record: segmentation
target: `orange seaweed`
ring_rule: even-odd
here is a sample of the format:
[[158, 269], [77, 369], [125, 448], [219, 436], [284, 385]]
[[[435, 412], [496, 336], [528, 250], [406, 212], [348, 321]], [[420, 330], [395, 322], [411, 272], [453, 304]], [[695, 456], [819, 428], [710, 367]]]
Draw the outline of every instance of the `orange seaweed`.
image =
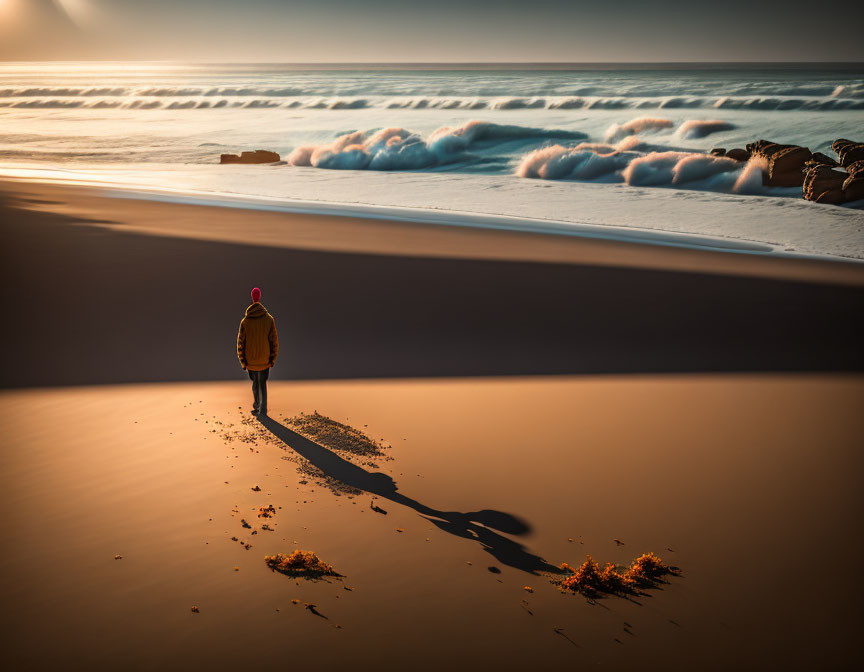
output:
[[597, 598], [609, 595], [641, 595], [639, 588], [655, 587], [667, 575], [681, 575], [678, 568], [664, 564], [659, 556], [652, 553], [646, 553], [638, 557], [626, 570], [608, 562], [602, 567], [589, 555], [584, 563], [577, 569], [565, 563], [561, 564], [560, 569], [569, 574], [558, 582], [559, 587], [567, 591], [578, 592], [590, 598]]
[[642, 555], [634, 560], [627, 572], [631, 580], [642, 585], [651, 585], [660, 581], [664, 576], [669, 575], [677, 576], [681, 573], [679, 568], [664, 564], [659, 556], [650, 552]]
[[318, 578], [324, 576], [342, 576], [334, 570], [332, 566], [322, 561], [313, 551], [296, 550], [289, 554], [280, 553], [265, 556], [265, 562], [272, 570], [292, 576], [303, 576], [309, 578]]

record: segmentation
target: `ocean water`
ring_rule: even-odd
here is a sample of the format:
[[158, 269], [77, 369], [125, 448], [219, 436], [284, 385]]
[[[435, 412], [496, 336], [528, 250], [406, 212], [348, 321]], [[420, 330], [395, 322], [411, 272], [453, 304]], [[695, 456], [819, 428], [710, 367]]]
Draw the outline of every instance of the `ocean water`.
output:
[[[759, 167], [707, 155], [712, 147], [736, 148], [761, 138], [804, 145], [829, 154], [832, 140], [842, 137], [864, 140], [864, 69], [863, 65], [613, 66], [374, 66], [198, 65], [119, 63], [4, 63], [0, 65], [0, 176], [59, 170], [63, 175], [149, 187], [277, 198], [376, 203], [376, 194], [387, 193], [386, 204], [445, 209], [454, 201], [471, 202], [473, 211], [539, 216], [572, 222], [567, 186], [577, 193], [577, 184], [609, 185], [623, 212], [649, 190], [710, 193], [738, 198], [800, 199], [800, 189], [762, 187]], [[518, 208], [501, 213], [494, 188], [538, 181], [560, 184], [553, 209], [537, 189], [522, 189]], [[260, 148], [279, 152], [283, 161], [274, 166], [219, 166], [219, 154]], [[611, 212], [603, 224], [628, 219]]]

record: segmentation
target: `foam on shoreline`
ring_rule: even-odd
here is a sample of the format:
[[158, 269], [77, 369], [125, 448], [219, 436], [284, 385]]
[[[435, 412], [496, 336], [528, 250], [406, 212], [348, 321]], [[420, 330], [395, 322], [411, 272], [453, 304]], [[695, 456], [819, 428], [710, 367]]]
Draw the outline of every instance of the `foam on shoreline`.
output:
[[698, 192], [683, 192], [660, 188], [590, 183], [553, 183], [543, 180], [524, 180], [511, 176], [478, 176], [443, 173], [426, 175], [421, 183], [410, 173], [382, 173], [366, 171], [326, 171], [335, 177], [322, 183], [317, 168], [294, 168], [290, 184], [280, 179], [279, 166], [215, 166], [183, 172], [175, 169], [136, 171], [83, 171], [36, 168], [16, 168], [0, 165], [0, 179], [107, 189], [109, 196], [302, 214], [312, 214], [572, 236], [635, 243], [776, 256], [854, 261], [864, 259], [864, 212], [784, 198]]

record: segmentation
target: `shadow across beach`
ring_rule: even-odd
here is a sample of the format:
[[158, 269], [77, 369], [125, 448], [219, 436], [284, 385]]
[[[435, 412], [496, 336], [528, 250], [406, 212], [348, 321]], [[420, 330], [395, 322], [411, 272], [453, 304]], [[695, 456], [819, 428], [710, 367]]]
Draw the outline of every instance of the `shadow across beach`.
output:
[[[103, 219], [36, 211], [0, 192], [0, 234], [5, 242], [0, 257], [0, 308], [11, 324], [0, 332], [0, 347], [7, 355], [0, 377], [0, 388], [239, 379], [241, 372], [235, 354], [235, 336], [253, 286], [263, 287], [263, 302], [276, 318], [283, 349], [273, 376], [293, 380], [432, 377], [767, 372], [864, 372], [862, 312], [864, 287], [740, 275], [610, 265], [389, 255], [278, 247], [236, 243], [137, 233], [124, 226], [134, 220], [134, 201], [120, 203], [119, 228], [100, 225]], [[236, 217], [240, 228], [259, 212], [216, 212]], [[208, 216], [212, 209], [203, 208], [185, 216]], [[491, 245], [500, 234], [487, 230]], [[645, 256], [660, 249], [644, 246]]]
[[412, 509], [444, 532], [479, 543], [484, 550], [504, 565], [533, 574], [544, 572], [559, 574], [561, 570], [528, 551], [523, 545], [504, 536], [500, 533], [518, 536], [528, 534], [532, 530], [526, 522], [510, 514], [493, 510], [484, 510], [464, 513], [438, 510], [400, 493], [396, 482], [389, 476], [379, 472], [369, 472], [297, 433], [270, 417], [259, 417], [260, 423], [292, 450], [326, 475], [346, 485]]

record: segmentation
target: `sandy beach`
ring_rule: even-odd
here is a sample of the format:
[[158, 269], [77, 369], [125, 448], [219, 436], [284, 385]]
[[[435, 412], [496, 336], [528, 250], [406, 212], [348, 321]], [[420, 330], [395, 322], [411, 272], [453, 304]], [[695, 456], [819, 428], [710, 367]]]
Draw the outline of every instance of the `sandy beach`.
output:
[[[172, 203], [79, 187], [0, 182], [5, 363], [0, 378], [0, 425], [3, 429], [2, 506], [7, 513], [2, 565], [4, 650], [15, 669], [185, 669], [285, 665], [317, 670], [491, 669], [724, 670], [848, 669], [856, 658], [861, 619], [860, 524], [864, 265], [850, 263], [468, 228]], [[558, 590], [548, 569], [593, 558], [624, 565], [649, 550], [682, 570], [643, 597], [590, 600]], [[271, 376], [270, 417], [261, 423], [249, 417], [249, 384], [233, 353], [236, 330], [254, 284], [277, 321], [283, 351]], [[288, 418], [316, 411], [387, 442], [386, 459], [353, 462], [295, 432]], [[311, 549], [343, 576], [313, 583], [272, 572], [263, 556]], [[299, 469], [306, 460], [328, 478], [317, 480]], [[257, 507], [271, 504], [277, 513], [260, 519]]]

